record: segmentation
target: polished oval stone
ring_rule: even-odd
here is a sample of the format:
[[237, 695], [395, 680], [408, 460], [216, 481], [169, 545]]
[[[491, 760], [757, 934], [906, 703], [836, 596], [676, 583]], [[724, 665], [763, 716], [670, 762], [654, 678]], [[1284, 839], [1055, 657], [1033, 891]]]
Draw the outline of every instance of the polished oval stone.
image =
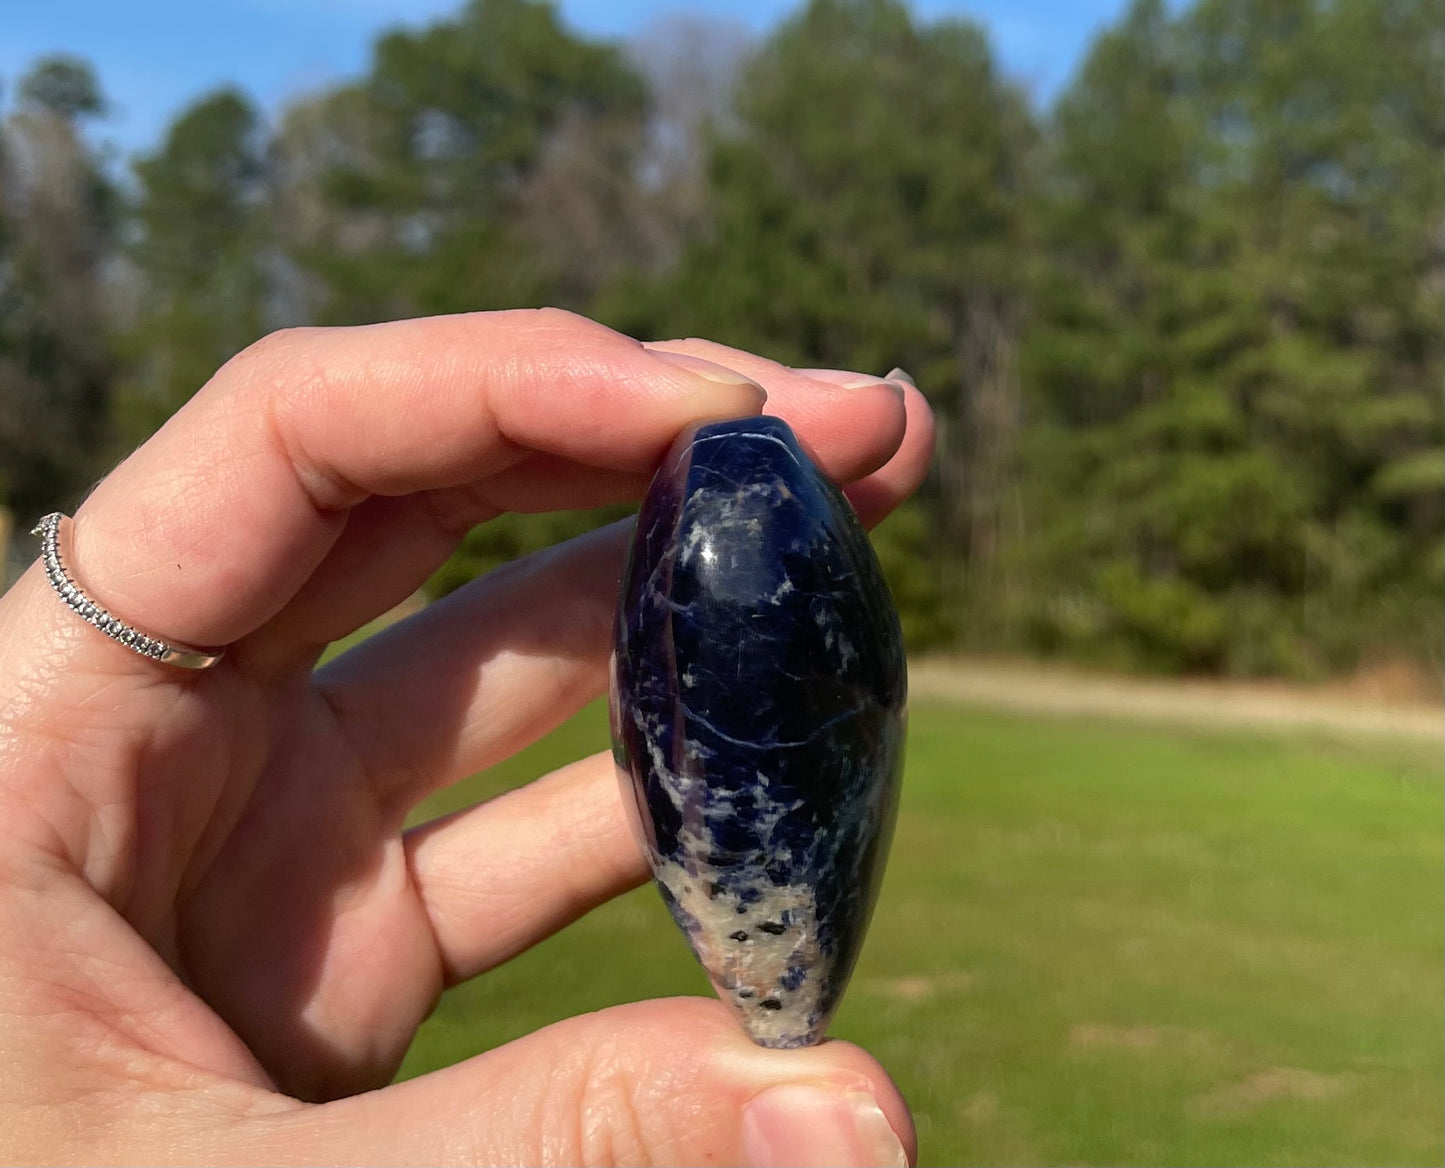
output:
[[821, 1041], [858, 956], [881, 878], [895, 817], [905, 723], [906, 672], [899, 621], [875, 555], [849, 504], [778, 418], [754, 417], [704, 425], [680, 437], [656, 475], [641, 508], [620, 595], [611, 684], [612, 739], [635, 823], [662, 895], [723, 1000], [733, 1007], [751, 1038], [764, 1046], [797, 1047]]

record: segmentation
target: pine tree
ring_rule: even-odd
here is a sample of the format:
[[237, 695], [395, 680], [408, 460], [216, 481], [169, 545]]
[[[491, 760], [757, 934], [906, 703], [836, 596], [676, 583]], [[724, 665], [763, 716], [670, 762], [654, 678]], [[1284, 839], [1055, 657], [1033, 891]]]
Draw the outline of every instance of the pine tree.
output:
[[273, 224], [273, 185], [265, 128], [255, 107], [239, 91], [226, 88], [197, 101], [176, 118], [159, 150], [135, 163], [139, 197], [133, 212], [138, 235], [128, 253], [137, 279], [137, 309], [125, 342], [131, 373], [117, 397], [120, 439], [129, 445], [142, 440], [211, 378], [220, 365], [274, 326], [280, 283]]
[[96, 475], [107, 440], [110, 398], [115, 372], [110, 342], [106, 271], [115, 254], [117, 201], [98, 152], [86, 138], [87, 123], [104, 115], [107, 104], [91, 68], [78, 58], [60, 56], [41, 59], [20, 81], [14, 106], [0, 124], [0, 501], [26, 517], [57, 506], [69, 506]]

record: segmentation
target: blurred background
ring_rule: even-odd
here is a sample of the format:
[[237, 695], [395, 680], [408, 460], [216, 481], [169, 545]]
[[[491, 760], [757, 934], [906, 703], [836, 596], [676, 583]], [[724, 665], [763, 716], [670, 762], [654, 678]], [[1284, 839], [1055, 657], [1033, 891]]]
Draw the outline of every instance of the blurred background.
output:
[[[899, 841], [868, 951], [835, 1033], [869, 1043], [916, 1101], [925, 1163], [1440, 1163], [1442, 1147], [1441, 696], [1445, 649], [1445, 5], [1436, 0], [1147, 0], [710, 2], [271, 0], [115, 5], [70, 1], [0, 11], [0, 546], [11, 577], [34, 555], [22, 533], [41, 512], [72, 508], [90, 483], [164, 421], [230, 356], [271, 329], [527, 305], [560, 304], [644, 338], [700, 334], [800, 365], [911, 371], [941, 419], [935, 471], [921, 495], [874, 533], [915, 655], [912, 753]], [[648, 889], [445, 999], [403, 1072], [439, 1065], [566, 1014], [648, 994], [701, 991], [702, 981]], [[618, 513], [504, 517], [474, 531], [427, 595]], [[606, 742], [595, 707], [507, 767], [438, 796], [421, 815], [470, 802]]]

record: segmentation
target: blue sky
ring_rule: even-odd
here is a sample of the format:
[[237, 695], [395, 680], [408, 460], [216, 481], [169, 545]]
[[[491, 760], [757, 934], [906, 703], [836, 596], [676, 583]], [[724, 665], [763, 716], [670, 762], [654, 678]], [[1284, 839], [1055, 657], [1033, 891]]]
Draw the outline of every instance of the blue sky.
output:
[[[295, 96], [364, 70], [370, 42], [380, 30], [396, 25], [425, 23], [455, 8], [458, 0], [0, 0], [0, 80], [8, 87], [36, 55], [59, 50], [77, 53], [93, 61], [115, 109], [101, 132], [126, 151], [146, 148], [156, 140], [169, 118], [192, 98], [226, 82], [238, 84], [271, 110]], [[1120, 15], [1126, 0], [915, 0], [915, 11], [923, 18], [964, 15], [984, 25], [1006, 70], [1044, 102], [1068, 79], [1094, 32]], [[570, 27], [596, 36], [627, 38], [669, 13], [690, 12], [729, 19], [763, 33], [796, 7], [794, 0], [560, 0], [558, 6]]]

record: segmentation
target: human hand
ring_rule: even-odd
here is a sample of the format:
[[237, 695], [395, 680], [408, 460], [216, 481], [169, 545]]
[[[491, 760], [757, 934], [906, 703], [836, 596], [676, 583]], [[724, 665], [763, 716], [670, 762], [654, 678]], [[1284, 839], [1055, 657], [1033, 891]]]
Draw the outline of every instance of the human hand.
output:
[[437, 1073], [385, 1087], [441, 989], [500, 963], [646, 876], [606, 751], [484, 805], [403, 833], [404, 817], [425, 795], [510, 755], [602, 692], [626, 525], [606, 529], [499, 570], [313, 672], [322, 649], [414, 592], [472, 525], [505, 511], [589, 506], [638, 496], [677, 431], [692, 421], [756, 412], [763, 405], [786, 418], [872, 522], [918, 486], [932, 447], [931, 417], [917, 390], [875, 381], [847, 389], [705, 341], [669, 342], [670, 358], [579, 317], [543, 309], [275, 334], [235, 358], [152, 439], [99, 485], [74, 517], [68, 568], [88, 593], [128, 623], [168, 639], [230, 648], [217, 668], [197, 674], [146, 661], [66, 610], [34, 565], [0, 601], [0, 1158], [15, 1162], [890, 1163], [914, 1149], [908, 1110], [880, 1066], [846, 1042], [793, 1052], [755, 1049], [717, 1001], [647, 1001], [568, 1020]]

